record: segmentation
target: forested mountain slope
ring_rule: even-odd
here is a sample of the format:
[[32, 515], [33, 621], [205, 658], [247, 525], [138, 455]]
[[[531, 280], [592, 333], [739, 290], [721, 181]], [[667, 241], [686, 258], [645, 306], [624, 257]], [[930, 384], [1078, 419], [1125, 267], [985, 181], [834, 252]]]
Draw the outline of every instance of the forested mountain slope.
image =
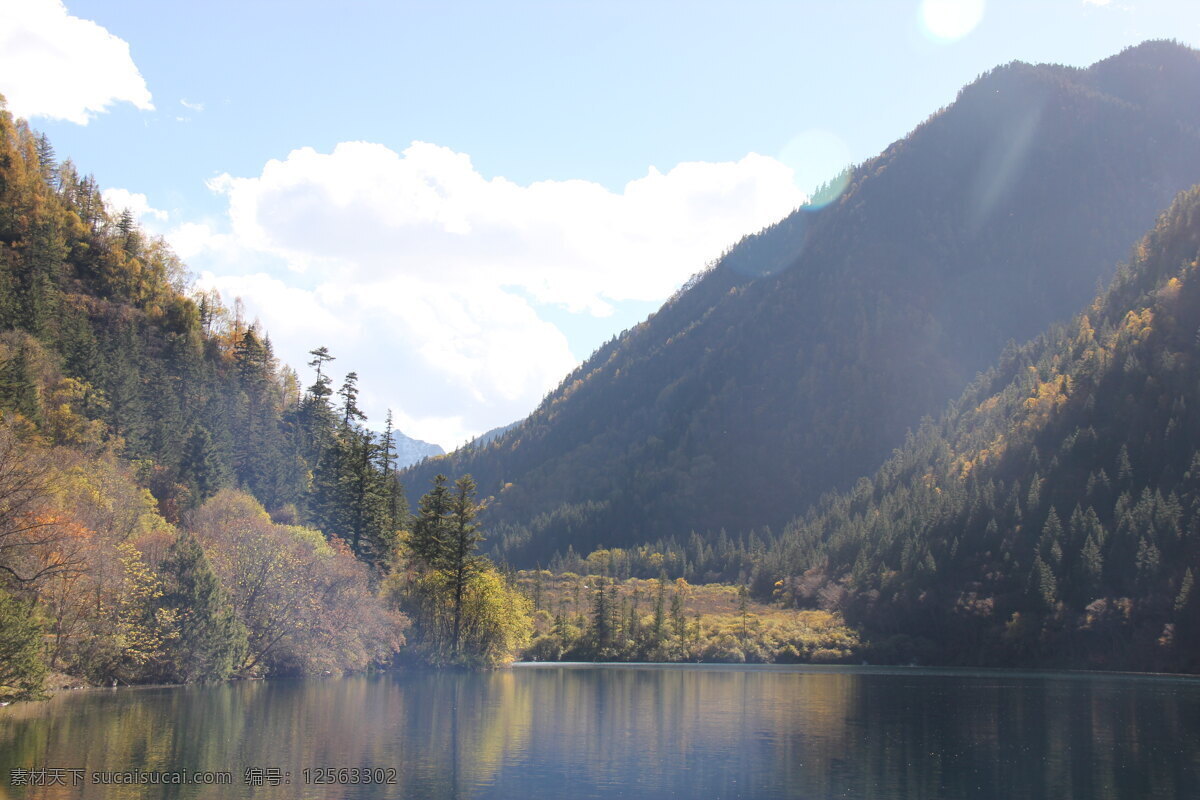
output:
[[134, 464], [139, 482], [151, 490], [166, 521], [174, 522], [227, 486], [251, 492], [278, 522], [308, 524], [347, 542], [359, 558], [379, 568], [394, 550], [396, 532], [408, 519], [395, 471], [396, 439], [389, 426], [383, 437], [367, 429], [357, 403], [357, 375], [350, 371], [340, 388], [333, 386], [326, 364], [334, 357], [324, 347], [314, 351], [315, 382], [304, 392], [294, 371], [275, 360], [268, 336], [210, 294], [189, 295], [185, 269], [163, 240], [144, 235], [128, 212], [113, 215], [106, 209], [94, 179], [81, 175], [70, 161], [59, 161], [50, 143], [0, 108], [0, 416], [18, 420], [48, 444], [115, 453]]
[[302, 395], [294, 372], [275, 363], [267, 336], [224, 307], [215, 295], [188, 295], [183, 268], [164, 242], [144, 235], [129, 213], [109, 213], [94, 181], [56, 157], [49, 142], [9, 115], [0, 102], [0, 699], [38, 697], [48, 670], [99, 683], [186, 682], [276, 674], [325, 673], [387, 665], [403, 642], [408, 620], [378, 594], [379, 582], [397, 563], [400, 532], [409, 520], [394, 468], [394, 437], [365, 430], [352, 372], [337, 393], [321, 370], [331, 357], [322, 347], [314, 352], [317, 381]]
[[1084, 69], [1014, 63], [995, 69], [961, 91], [956, 100], [876, 158], [854, 169], [847, 190], [826, 208], [807, 207], [733, 247], [715, 268], [699, 276], [651, 318], [602, 347], [555, 390], [525, 422], [485, 447], [473, 447], [409, 468], [403, 482], [418, 493], [436, 472], [473, 474], [485, 495], [494, 495], [489, 518], [496, 550], [514, 563], [528, 564], [571, 546], [582, 554], [599, 544], [618, 545], [723, 528], [733, 532], [782, 523], [823, 494], [872, 471], [924, 415], [936, 413], [1013, 340], [1022, 342], [1081, 309], [1174, 195], [1200, 179], [1200, 53], [1180, 45], [1152, 41]]
[[1163, 670], [1200, 670], [1200, 362], [1200, 187], [1182, 194], [1138, 248], [1133, 261], [1080, 316], [1006, 356], [976, 381], [937, 424], [927, 424], [873, 476], [790, 526], [766, 560], [778, 594], [788, 602], [845, 610], [850, 621], [864, 624], [876, 640], [899, 634], [905, 647], [937, 660], [976, 663], [1047, 663]]

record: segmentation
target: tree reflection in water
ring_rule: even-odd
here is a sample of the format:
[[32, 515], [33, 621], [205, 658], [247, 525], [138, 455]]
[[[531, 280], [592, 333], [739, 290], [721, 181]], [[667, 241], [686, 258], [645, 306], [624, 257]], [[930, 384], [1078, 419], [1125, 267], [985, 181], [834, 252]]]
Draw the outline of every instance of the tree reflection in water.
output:
[[[19, 704], [0, 711], [0, 798], [477, 798], [527, 796], [618, 797], [853, 797], [1006, 798], [1012, 797], [1173, 798], [1200, 794], [1200, 680], [1124, 676], [955, 672], [893, 669], [587, 666], [545, 665], [484, 673], [420, 672], [342, 679], [250, 682], [215, 686], [69, 693], [42, 704]], [[226, 770], [233, 773], [233, 786], [22, 787], [9, 785], [11, 769], [39, 767], [103, 770]], [[325, 768], [395, 768], [394, 785], [305, 784], [304, 771]], [[278, 768], [289, 783], [253, 788], [244, 783], [245, 770]]]

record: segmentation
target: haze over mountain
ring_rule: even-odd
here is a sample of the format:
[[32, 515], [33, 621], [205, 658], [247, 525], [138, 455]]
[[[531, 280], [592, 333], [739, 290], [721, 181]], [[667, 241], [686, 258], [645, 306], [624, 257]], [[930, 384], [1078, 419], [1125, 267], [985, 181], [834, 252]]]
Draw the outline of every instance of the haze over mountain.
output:
[[936, 424], [927, 424], [873, 475], [789, 526], [775, 550], [763, 560], [759, 583], [787, 603], [842, 611], [885, 649], [887, 659], [997, 664], [1033, 663], [1149, 670], [1196, 670], [1200, 628], [1200, 416], [1200, 192], [1200, 186], [1181, 195], [1136, 250], [1134, 262], [1081, 315], [1007, 355], [970, 387]]
[[1023, 341], [1081, 309], [1175, 194], [1200, 180], [1200, 53], [1177, 44], [1150, 41], [1085, 69], [1015, 62], [993, 70], [962, 90], [956, 100], [876, 158], [854, 169], [844, 192], [825, 208], [807, 207], [733, 247], [715, 268], [697, 277], [652, 317], [604, 346], [561, 383], [526, 421], [484, 448], [472, 447], [413, 466], [402, 477], [413, 497], [423, 492], [436, 472], [474, 475], [483, 493], [494, 496], [489, 512], [494, 548], [516, 563], [530, 562], [572, 545], [577, 551], [700, 531], [778, 526], [822, 495], [872, 471], [924, 415], [936, 413], [1013, 340]]
[[395, 464], [399, 469], [416, 463], [425, 458], [444, 454], [444, 449], [439, 445], [410, 437], [399, 431], [393, 431], [394, 440], [393, 445], [395, 452]]

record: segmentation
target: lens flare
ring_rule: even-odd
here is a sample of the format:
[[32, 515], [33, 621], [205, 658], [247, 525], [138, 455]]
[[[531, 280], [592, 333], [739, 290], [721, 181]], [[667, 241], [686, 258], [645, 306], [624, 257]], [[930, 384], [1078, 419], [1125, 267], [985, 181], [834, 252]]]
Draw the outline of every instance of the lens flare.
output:
[[985, 5], [984, 0], [922, 0], [920, 8], [920, 18], [924, 32], [935, 41], [947, 43], [956, 41], [966, 36], [974, 30], [982, 19]]
[[792, 168], [795, 184], [810, 195], [808, 206], [817, 207], [827, 205], [837, 199], [849, 183], [851, 158], [850, 149], [840, 137], [830, 131], [822, 129], [809, 129], [792, 138], [778, 154], [778, 160]]

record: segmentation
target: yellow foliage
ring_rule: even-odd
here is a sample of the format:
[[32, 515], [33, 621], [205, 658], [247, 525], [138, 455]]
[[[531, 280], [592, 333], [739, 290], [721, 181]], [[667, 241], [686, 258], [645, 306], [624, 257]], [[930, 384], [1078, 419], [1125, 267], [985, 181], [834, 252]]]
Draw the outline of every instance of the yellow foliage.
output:
[[1024, 407], [1027, 416], [1022, 423], [1023, 426], [1036, 426], [1046, 421], [1052, 413], [1060, 407], [1066, 401], [1068, 392], [1068, 381], [1066, 376], [1058, 376], [1049, 380], [1040, 382], [1034, 390], [1033, 395], [1025, 400]]
[[1180, 294], [1182, 287], [1182, 283], [1178, 277], [1172, 277], [1164, 286], [1159, 289], [1158, 294], [1159, 300], [1163, 302], [1172, 302], [1177, 300]]

